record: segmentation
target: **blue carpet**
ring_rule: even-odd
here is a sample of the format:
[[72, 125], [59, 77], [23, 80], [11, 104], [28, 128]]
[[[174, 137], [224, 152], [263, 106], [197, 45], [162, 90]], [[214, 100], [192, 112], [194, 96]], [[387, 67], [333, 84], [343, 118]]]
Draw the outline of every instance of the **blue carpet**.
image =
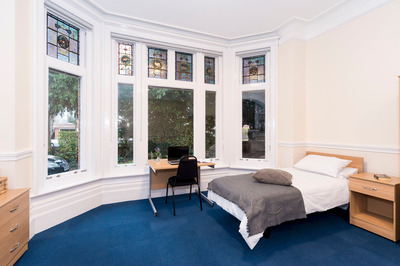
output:
[[262, 238], [254, 249], [250, 250], [238, 231], [239, 221], [216, 205], [212, 207], [203, 201], [203, 212], [201, 212], [197, 196], [188, 201], [188, 195], [176, 196], [176, 217], [173, 216], [172, 197], [166, 206], [163, 198], [155, 198], [154, 202], [159, 213], [155, 218], [147, 199], [101, 206], [36, 235], [29, 241], [28, 250], [19, 260], [16, 265], [143, 265], [320, 265], [400, 265], [400, 243], [396, 243], [349, 224], [343, 210], [335, 209], [329, 212], [310, 214], [308, 218], [285, 223], [273, 229], [270, 239]]

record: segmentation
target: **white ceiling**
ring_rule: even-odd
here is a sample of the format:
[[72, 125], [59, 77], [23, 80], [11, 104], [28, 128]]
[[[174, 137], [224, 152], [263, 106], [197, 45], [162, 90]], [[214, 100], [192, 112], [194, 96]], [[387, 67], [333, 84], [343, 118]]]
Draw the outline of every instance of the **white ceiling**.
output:
[[307, 22], [311, 21], [324, 13], [347, 1], [345, 0], [111, 0], [87, 0], [106, 13], [114, 15], [120, 15], [140, 20], [192, 31], [220, 37], [230, 39], [270, 32], [274, 31], [293, 19], [299, 19]]

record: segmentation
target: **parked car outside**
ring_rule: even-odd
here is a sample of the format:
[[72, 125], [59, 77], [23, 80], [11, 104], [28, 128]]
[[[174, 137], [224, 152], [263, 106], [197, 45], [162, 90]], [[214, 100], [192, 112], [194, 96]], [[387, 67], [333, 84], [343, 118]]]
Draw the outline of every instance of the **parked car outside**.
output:
[[64, 172], [64, 168], [59, 165], [56, 163], [54, 163], [48, 160], [48, 175], [51, 175]]
[[70, 168], [68, 162], [64, 159], [60, 157], [52, 155], [48, 155], [48, 175], [69, 171]]

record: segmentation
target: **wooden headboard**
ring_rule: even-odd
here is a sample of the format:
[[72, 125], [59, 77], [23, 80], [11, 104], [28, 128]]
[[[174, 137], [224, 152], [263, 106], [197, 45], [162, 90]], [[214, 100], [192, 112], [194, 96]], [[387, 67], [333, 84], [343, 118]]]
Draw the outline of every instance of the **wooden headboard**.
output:
[[315, 155], [327, 156], [332, 157], [336, 157], [342, 159], [350, 160], [352, 161], [347, 167], [357, 168], [359, 173], [363, 173], [364, 167], [364, 162], [362, 157], [358, 157], [343, 155], [332, 154], [316, 152], [308, 151], [306, 151], [306, 155], [312, 154]]

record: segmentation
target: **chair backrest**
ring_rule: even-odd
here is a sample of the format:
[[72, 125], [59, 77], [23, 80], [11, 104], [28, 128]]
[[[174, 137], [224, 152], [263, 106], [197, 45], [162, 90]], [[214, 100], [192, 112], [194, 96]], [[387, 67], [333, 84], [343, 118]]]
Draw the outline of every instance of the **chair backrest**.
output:
[[180, 160], [177, 172], [177, 179], [181, 180], [185, 180], [189, 179], [196, 178], [198, 177], [198, 173], [197, 158], [194, 156], [192, 156], [188, 155], [190, 156], [182, 156]]

